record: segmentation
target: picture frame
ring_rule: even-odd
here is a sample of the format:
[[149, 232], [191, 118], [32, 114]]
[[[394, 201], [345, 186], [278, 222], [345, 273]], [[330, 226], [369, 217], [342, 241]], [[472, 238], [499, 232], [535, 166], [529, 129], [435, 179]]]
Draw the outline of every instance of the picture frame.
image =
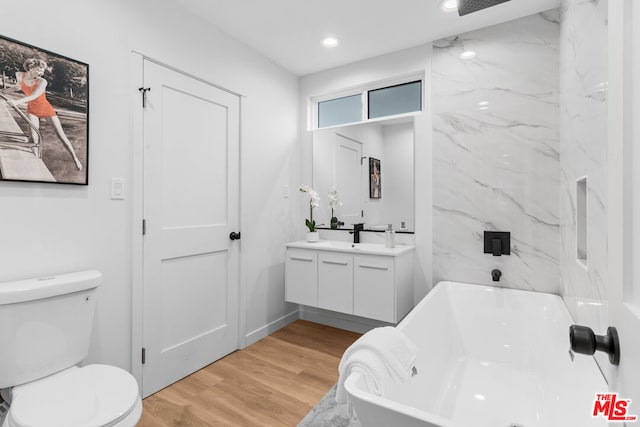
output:
[[89, 147], [89, 64], [16, 40], [0, 35], [0, 181], [44, 182], [65, 184], [88, 185]]
[[381, 199], [381, 167], [380, 160], [375, 158], [369, 157], [369, 197], [372, 199]]

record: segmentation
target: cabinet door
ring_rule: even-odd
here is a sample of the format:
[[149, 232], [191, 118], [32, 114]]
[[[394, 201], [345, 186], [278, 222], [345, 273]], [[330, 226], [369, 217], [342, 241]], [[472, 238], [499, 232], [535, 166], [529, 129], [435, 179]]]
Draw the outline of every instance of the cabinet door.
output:
[[353, 256], [339, 253], [325, 252], [321, 252], [318, 256], [318, 307], [339, 312], [353, 314]]
[[285, 264], [285, 297], [286, 301], [312, 306], [317, 306], [317, 253], [313, 251], [297, 250], [288, 249]]
[[394, 258], [370, 255], [359, 255], [354, 257], [354, 314], [356, 315], [385, 321], [395, 323], [395, 295], [394, 272]]

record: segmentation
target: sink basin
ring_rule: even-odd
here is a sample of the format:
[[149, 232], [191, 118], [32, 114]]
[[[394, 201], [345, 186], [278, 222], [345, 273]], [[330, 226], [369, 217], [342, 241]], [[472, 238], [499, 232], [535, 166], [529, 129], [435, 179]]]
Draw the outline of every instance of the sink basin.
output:
[[342, 252], [360, 253], [367, 254], [392, 256], [396, 256], [413, 249], [413, 246], [405, 245], [399, 245], [394, 248], [386, 248], [384, 244], [368, 243], [359, 243], [355, 244], [345, 241], [321, 240], [317, 242], [312, 242], [300, 241], [287, 244], [287, 247], [306, 249], [311, 249]]

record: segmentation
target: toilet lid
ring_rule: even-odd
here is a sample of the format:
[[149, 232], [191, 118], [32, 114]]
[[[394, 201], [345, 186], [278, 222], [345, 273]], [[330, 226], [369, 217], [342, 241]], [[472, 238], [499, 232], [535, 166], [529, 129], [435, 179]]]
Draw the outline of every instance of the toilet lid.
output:
[[96, 364], [78, 368], [71, 368], [40, 380], [14, 387], [13, 398], [9, 413], [11, 420], [16, 426], [33, 427], [103, 427], [112, 425], [128, 415], [136, 403], [138, 395], [137, 381], [127, 372], [117, 367]]

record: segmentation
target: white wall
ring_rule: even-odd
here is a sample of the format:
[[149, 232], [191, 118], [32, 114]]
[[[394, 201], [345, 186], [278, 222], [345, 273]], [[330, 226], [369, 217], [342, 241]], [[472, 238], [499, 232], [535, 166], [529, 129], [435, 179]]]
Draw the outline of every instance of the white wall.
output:
[[[284, 302], [284, 244], [294, 239], [293, 198], [283, 199], [283, 185], [293, 186], [297, 184], [298, 102], [298, 79], [168, 0], [97, 0], [89, 2], [80, 0], [61, 0], [54, 2], [36, 0], [30, 4], [29, 18], [24, 20], [24, 4], [4, 2], [3, 11], [1, 34], [90, 64], [90, 158], [88, 187], [0, 182], [1, 237], [0, 254], [0, 281], [92, 268], [103, 271], [104, 281], [100, 294], [89, 361], [107, 363], [130, 369], [131, 337], [131, 304], [132, 282], [132, 232], [139, 227], [132, 224], [133, 201], [131, 197], [133, 161], [131, 128], [132, 102], [130, 66], [132, 49], [242, 95], [241, 176], [241, 295], [245, 296], [246, 314], [245, 324], [249, 342], [268, 332], [265, 326], [277, 321], [297, 308]], [[128, 192], [124, 201], [109, 200], [109, 177], [124, 177]]]
[[413, 214], [415, 210], [413, 197], [414, 193], [414, 185], [413, 174], [407, 172], [413, 169], [414, 147], [414, 135], [413, 122], [383, 126], [385, 168], [382, 175], [383, 179], [382, 183], [385, 198], [382, 216], [386, 223], [392, 223], [394, 229], [400, 229], [402, 221], [409, 230], [414, 230], [414, 221]]
[[[308, 114], [311, 97], [328, 94], [369, 83], [415, 73], [424, 73], [425, 77], [424, 92], [425, 112], [417, 116], [414, 121], [415, 137], [414, 164], [421, 166], [415, 169], [415, 209], [414, 218], [416, 218], [415, 235], [416, 255], [414, 289], [414, 301], [418, 301], [432, 288], [432, 230], [431, 219], [432, 215], [431, 146], [431, 67], [431, 45], [427, 44], [302, 77], [300, 81], [300, 116], [301, 142], [299, 155], [301, 167], [299, 173], [300, 184], [311, 182], [312, 146], [312, 132], [308, 130]], [[297, 235], [300, 239], [304, 234], [305, 200], [299, 198], [296, 216]]]

